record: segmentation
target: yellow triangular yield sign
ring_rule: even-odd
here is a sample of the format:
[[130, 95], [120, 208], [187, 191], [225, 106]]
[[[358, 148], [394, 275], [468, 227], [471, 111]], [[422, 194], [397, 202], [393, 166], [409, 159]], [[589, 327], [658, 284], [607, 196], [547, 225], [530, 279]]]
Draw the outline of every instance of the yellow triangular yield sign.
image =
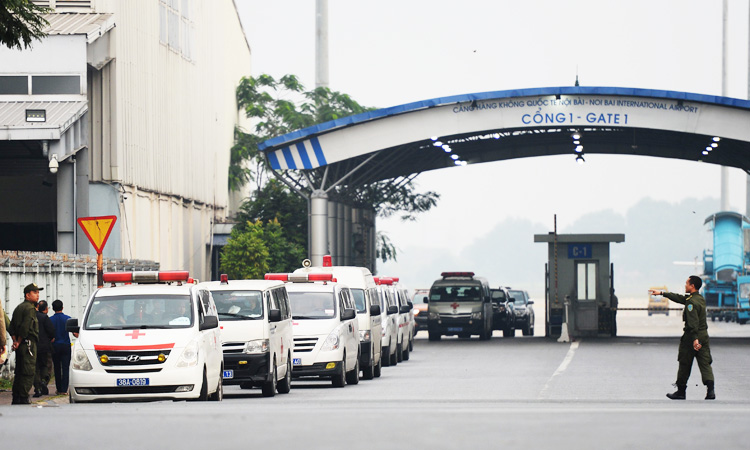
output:
[[78, 218], [77, 220], [79, 224], [98, 254], [102, 253], [102, 251], [117, 219], [117, 216], [102, 216], [98, 217], [90, 217]]

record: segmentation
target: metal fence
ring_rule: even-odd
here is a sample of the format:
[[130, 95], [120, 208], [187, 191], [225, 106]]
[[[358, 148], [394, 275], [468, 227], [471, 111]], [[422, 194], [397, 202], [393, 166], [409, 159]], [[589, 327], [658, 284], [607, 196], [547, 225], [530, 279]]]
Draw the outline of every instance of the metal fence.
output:
[[[40, 299], [49, 301], [51, 310], [51, 301], [58, 299], [64, 303], [64, 312], [72, 317], [79, 317], [92, 293], [96, 288], [96, 256], [57, 253], [51, 252], [27, 252], [1, 251], [0, 256], [0, 300], [9, 317], [15, 308], [23, 299], [23, 288], [30, 283], [35, 283], [44, 290], [40, 292]], [[112, 259], [104, 258], [104, 272], [114, 271], [159, 270], [159, 263], [151, 261]]]

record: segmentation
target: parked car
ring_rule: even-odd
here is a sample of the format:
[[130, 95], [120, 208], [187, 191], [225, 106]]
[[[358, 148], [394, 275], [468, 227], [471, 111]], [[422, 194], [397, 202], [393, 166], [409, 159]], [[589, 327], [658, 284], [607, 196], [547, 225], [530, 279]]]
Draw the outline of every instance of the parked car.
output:
[[493, 330], [503, 330], [503, 337], [513, 337], [515, 334], [516, 323], [515, 322], [515, 314], [513, 304], [510, 300], [510, 295], [505, 287], [500, 287], [495, 289], [491, 289], [493, 316]]
[[530, 298], [528, 292], [523, 290], [516, 290], [508, 288], [508, 291], [512, 300], [516, 326], [516, 329], [521, 329], [524, 336], [532, 336], [534, 333], [534, 328], [535, 318], [534, 311], [532, 306], [534, 302]]
[[415, 326], [414, 330], [415, 334], [419, 331], [423, 330], [427, 331], [428, 313], [428, 303], [429, 289], [416, 289], [412, 297], [412, 302], [414, 306], [414, 312]]

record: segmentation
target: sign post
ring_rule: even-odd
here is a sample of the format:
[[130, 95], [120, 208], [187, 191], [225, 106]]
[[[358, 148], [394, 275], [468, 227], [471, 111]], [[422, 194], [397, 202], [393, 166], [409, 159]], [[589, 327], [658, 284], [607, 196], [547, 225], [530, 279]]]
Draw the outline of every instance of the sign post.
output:
[[97, 287], [103, 287], [103, 260], [102, 251], [112, 230], [117, 219], [117, 216], [100, 216], [98, 217], [85, 217], [76, 219], [78, 223], [96, 251], [97, 253]]

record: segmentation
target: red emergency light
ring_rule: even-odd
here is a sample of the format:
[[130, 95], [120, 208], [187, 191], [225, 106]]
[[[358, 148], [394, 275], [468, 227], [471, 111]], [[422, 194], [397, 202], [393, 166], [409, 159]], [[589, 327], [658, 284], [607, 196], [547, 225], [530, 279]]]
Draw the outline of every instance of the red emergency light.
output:
[[265, 280], [276, 280], [286, 282], [289, 280], [289, 274], [287, 273], [267, 273], [263, 276]]
[[379, 284], [380, 278], [378, 277], [373, 277], [373, 279], [376, 285]]
[[332, 267], [332, 259], [331, 255], [324, 255], [323, 258], [323, 267]]
[[384, 285], [392, 285], [393, 283], [393, 279], [389, 277], [380, 277], [379, 279], [379, 283], [377, 284]]
[[443, 278], [452, 277], [467, 277], [471, 278], [474, 277], [475, 273], [473, 272], [442, 272], [441, 275]]
[[220, 277], [220, 284], [228, 284], [228, 275], [226, 274], [221, 274]]
[[329, 273], [309, 273], [307, 277], [308, 281], [335, 281], [334, 277], [333, 279], [333, 274]]
[[398, 283], [400, 278], [398, 277], [391, 277], [394, 283]]
[[147, 283], [170, 282], [188, 282], [190, 278], [188, 271], [138, 271], [134, 272], [111, 272], [103, 273], [103, 282], [112, 283]]

